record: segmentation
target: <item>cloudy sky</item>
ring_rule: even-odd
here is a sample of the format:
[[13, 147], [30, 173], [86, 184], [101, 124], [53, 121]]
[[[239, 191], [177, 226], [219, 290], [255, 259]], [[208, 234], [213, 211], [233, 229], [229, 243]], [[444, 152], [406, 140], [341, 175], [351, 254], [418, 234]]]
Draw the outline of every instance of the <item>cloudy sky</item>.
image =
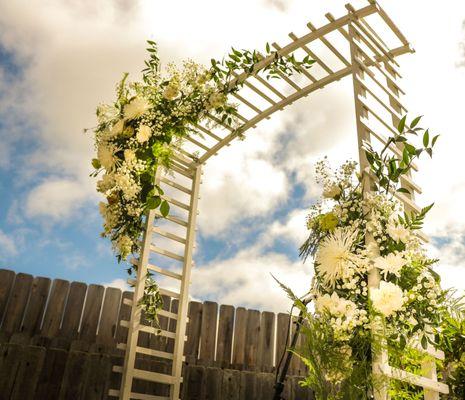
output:
[[[145, 55], [145, 39], [158, 41], [161, 58], [165, 63], [189, 58], [208, 64], [210, 57], [221, 58], [231, 46], [242, 48], [262, 48], [266, 41], [286, 44], [287, 32], [304, 33], [308, 20], [318, 26], [325, 23], [324, 14], [329, 11], [338, 16], [345, 14], [344, 1], [272, 0], [237, 0], [233, 3], [221, 0], [173, 1], [166, 2], [118, 0], [0, 1], [0, 202], [0, 266], [37, 275], [124, 286], [124, 266], [116, 264], [108, 241], [99, 237], [101, 222], [97, 206], [99, 199], [89, 174], [93, 149], [91, 137], [83, 133], [83, 128], [95, 125], [94, 109], [99, 102], [112, 100], [115, 83], [126, 70], [137, 80]], [[304, 292], [310, 283], [311, 265], [302, 265], [297, 256], [297, 249], [305, 237], [305, 211], [320, 192], [313, 180], [313, 163], [326, 154], [335, 165], [349, 157], [355, 158], [356, 148], [351, 81], [347, 78], [311, 96], [264, 122], [243, 141], [226, 148], [206, 165], [201, 194], [198, 242], [191, 294], [196, 298], [271, 310], [284, 310], [288, 303], [270, 276], [270, 271], [299, 292]], [[465, 1], [451, 0], [437, 9], [435, 2], [391, 0], [382, 4], [416, 49], [416, 54], [402, 56], [403, 87], [407, 93], [405, 101], [412, 115], [425, 114], [425, 123], [441, 137], [434, 160], [420, 165], [422, 173], [416, 179], [424, 191], [418, 202], [423, 205], [436, 202], [425, 229], [431, 236], [431, 252], [442, 259], [438, 269], [445, 285], [465, 290], [465, 192], [463, 115], [465, 100]], [[355, 7], [368, 3], [353, 1]]]

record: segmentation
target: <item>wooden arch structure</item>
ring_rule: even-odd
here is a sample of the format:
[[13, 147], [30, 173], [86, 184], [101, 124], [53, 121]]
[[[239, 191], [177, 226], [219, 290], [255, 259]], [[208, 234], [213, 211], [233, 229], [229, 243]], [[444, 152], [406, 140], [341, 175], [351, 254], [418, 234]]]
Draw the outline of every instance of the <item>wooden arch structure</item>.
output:
[[[138, 267], [133, 301], [125, 300], [132, 308], [130, 320], [121, 322], [128, 330], [127, 342], [117, 346], [125, 352], [124, 366], [115, 366], [114, 371], [122, 374], [121, 391], [111, 390], [110, 395], [122, 399], [179, 400], [182, 380], [183, 358], [189, 295], [189, 288], [195, 239], [197, 209], [203, 164], [240, 135], [246, 134], [260, 122], [309, 94], [349, 75], [353, 81], [356, 122], [360, 166], [367, 179], [371, 179], [363, 148], [365, 142], [385, 144], [387, 135], [394, 133], [401, 118], [407, 111], [400, 98], [404, 93], [399, 83], [400, 75], [397, 57], [413, 51], [407, 40], [382, 8], [373, 0], [369, 0], [365, 7], [357, 9], [347, 3], [345, 13], [340, 19], [326, 13], [327, 23], [319, 28], [308, 22], [308, 33], [299, 37], [289, 32], [290, 42], [283, 46], [273, 43], [274, 48], [282, 57], [308, 55], [316, 62], [310, 70], [304, 70], [290, 78], [282, 75], [280, 80], [265, 80], [260, 71], [274, 60], [272, 56], [263, 58], [255, 65], [253, 73], [236, 76], [232, 84], [245, 82], [239, 92], [232, 95], [239, 106], [240, 127], [234, 128], [210, 116], [200, 125], [192, 127], [200, 135], [188, 138], [182, 148], [176, 153], [170, 173], [157, 175], [156, 180], [165, 192], [164, 199], [170, 203], [172, 212], [166, 219], [157, 219], [159, 212], [152, 210], [147, 216], [146, 227], [139, 259], [134, 261]], [[442, 353], [431, 347], [423, 351], [434, 358], [424, 364], [422, 376], [390, 367], [386, 349], [375, 355], [373, 373], [378, 376], [405, 381], [424, 388], [424, 399], [439, 400], [439, 393], [448, 393], [448, 386], [437, 382], [435, 360], [445, 357]], [[174, 332], [154, 328], [143, 323], [143, 318], [139, 301], [143, 295], [146, 275], [148, 271], [161, 277], [170, 289], [159, 289], [162, 295], [175, 299], [176, 309], [160, 311], [159, 315], [170, 319], [176, 326]], [[147, 371], [136, 364], [136, 352], [170, 361], [172, 367], [165, 373]], [[173, 342], [172, 353], [145, 348], [138, 340], [140, 332], [157, 334]], [[169, 386], [169, 396], [138, 393], [133, 387], [134, 380], [145, 380]], [[395, 193], [409, 211], [420, 211], [412, 196]], [[401, 183], [413, 193], [422, 191], [409, 177]], [[376, 400], [388, 399], [387, 384], [374, 394]], [[369, 286], [377, 287], [380, 275], [375, 271], [370, 278]], [[392, 152], [401, 155], [402, 149], [391, 147]], [[179, 247], [179, 251], [173, 251], [173, 244]], [[155, 220], [163, 222], [155, 225]]]

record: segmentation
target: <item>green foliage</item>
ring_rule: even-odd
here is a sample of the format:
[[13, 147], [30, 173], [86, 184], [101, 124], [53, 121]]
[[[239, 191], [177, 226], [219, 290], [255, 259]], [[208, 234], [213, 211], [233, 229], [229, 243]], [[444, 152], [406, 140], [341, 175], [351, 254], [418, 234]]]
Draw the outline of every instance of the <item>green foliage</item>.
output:
[[424, 221], [426, 215], [431, 209], [435, 205], [433, 203], [426, 207], [422, 208], [419, 213], [410, 213], [405, 212], [403, 217], [399, 215], [399, 220], [402, 225], [413, 230], [418, 230], [422, 229]]
[[[381, 151], [374, 150], [370, 143], [366, 143], [365, 155], [367, 160], [370, 165], [370, 169], [377, 179], [377, 183], [387, 194], [393, 191], [409, 194], [410, 190], [401, 185], [401, 178], [409, 173], [415, 160], [419, 158], [425, 151], [431, 158], [433, 154], [433, 150], [439, 135], [434, 136], [430, 142], [430, 130], [419, 127], [418, 125], [422, 117], [420, 116], [413, 119], [409, 126], [407, 123], [407, 116], [403, 116], [398, 125], [398, 132], [389, 137]], [[419, 147], [415, 147], [410, 140], [411, 136], [420, 136], [422, 139], [422, 143]], [[400, 149], [401, 155], [393, 153], [388, 150], [394, 146]]]

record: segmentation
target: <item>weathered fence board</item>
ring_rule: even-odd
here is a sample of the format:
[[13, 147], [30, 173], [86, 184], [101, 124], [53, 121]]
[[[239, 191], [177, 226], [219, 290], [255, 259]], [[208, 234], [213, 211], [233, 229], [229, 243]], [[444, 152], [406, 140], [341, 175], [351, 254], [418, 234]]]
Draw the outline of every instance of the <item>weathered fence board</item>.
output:
[[212, 365], [214, 361], [215, 355], [215, 347], [217, 326], [218, 310], [218, 304], [213, 302], [208, 301], [203, 304], [202, 317], [202, 323], [201, 328], [202, 332], [200, 340], [200, 350], [199, 359], [202, 364], [207, 365]]
[[78, 336], [79, 327], [87, 289], [87, 285], [81, 282], [72, 282], [70, 286], [69, 295], [67, 301], [62, 324], [61, 330], [61, 334], [66, 337], [70, 339], [76, 339]]
[[65, 306], [69, 288], [69, 282], [61, 279], [55, 279], [53, 282], [51, 292], [45, 313], [42, 329], [42, 335], [48, 337], [54, 337], [58, 334]]
[[[0, 270], [0, 399], [107, 399], [108, 388], [119, 389], [121, 375], [111, 372], [112, 365], [121, 365], [124, 352], [116, 348], [116, 344], [126, 342], [127, 328], [120, 325], [121, 320], [129, 321], [131, 309], [123, 300], [133, 298], [132, 292], [121, 293], [119, 289], [62, 280], [18, 274], [8, 270]], [[229, 400], [270, 399], [273, 388], [275, 367], [286, 348], [286, 336], [290, 323], [289, 315], [247, 309], [208, 302], [193, 302], [189, 304], [185, 351], [186, 358], [183, 400], [205, 400], [224, 399]], [[173, 351], [173, 339], [140, 332], [138, 344], [154, 350]], [[167, 372], [171, 367], [171, 361], [161, 360], [147, 355], [137, 354], [137, 364], [155, 372]], [[311, 392], [298, 386], [298, 378], [290, 377], [285, 387], [284, 396], [290, 400], [311, 400]], [[137, 381], [133, 389], [150, 395], [165, 396], [169, 394], [169, 386]], [[160, 316], [160, 328], [174, 333], [176, 327], [176, 320]], [[177, 300], [163, 296], [165, 311], [177, 312]], [[292, 374], [301, 374], [305, 372], [300, 360], [293, 360]]]
[[229, 305], [221, 305], [220, 310], [218, 328], [217, 346], [216, 355], [216, 364], [220, 367], [225, 368], [229, 368], [231, 363], [232, 347], [233, 332], [234, 322], [234, 307]]
[[29, 301], [25, 312], [24, 321], [22, 328], [22, 331], [30, 334], [31, 336], [40, 332], [40, 328], [50, 288], [51, 282], [50, 278], [37, 277], [33, 279]]
[[23, 314], [26, 307], [29, 296], [33, 278], [31, 275], [27, 274], [19, 273], [16, 277], [10, 296], [3, 321], [2, 328], [3, 331], [10, 333], [18, 332], [20, 330], [21, 322], [23, 318]]

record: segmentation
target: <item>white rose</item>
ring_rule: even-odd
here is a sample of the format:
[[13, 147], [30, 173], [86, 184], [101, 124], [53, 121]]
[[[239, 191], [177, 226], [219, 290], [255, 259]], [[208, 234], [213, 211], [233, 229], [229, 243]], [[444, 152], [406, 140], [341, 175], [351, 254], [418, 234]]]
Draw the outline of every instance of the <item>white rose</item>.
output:
[[325, 188], [323, 192], [323, 196], [326, 198], [334, 198], [340, 195], [341, 194], [341, 190], [339, 186], [337, 184], [333, 184], [328, 187]]
[[179, 88], [177, 84], [175, 83], [169, 83], [165, 88], [163, 92], [163, 97], [168, 100], [174, 100], [179, 94]]
[[150, 107], [150, 103], [144, 98], [139, 97], [135, 97], [132, 101], [124, 106], [124, 115], [125, 119], [130, 120], [137, 118], [145, 114]]
[[399, 254], [390, 253], [385, 257], [377, 257], [374, 261], [374, 266], [382, 271], [383, 276], [384, 274], [384, 279], [386, 279], [388, 273], [394, 274], [395, 276], [400, 277], [400, 272], [402, 268], [406, 263], [406, 260]]
[[397, 242], [401, 241], [405, 244], [407, 242], [410, 234], [409, 230], [404, 227], [393, 222], [390, 222], [387, 227], [387, 232], [392, 239]]
[[152, 134], [151, 128], [149, 126], [145, 125], [140, 125], [139, 129], [136, 135], [136, 138], [139, 143], [143, 143], [147, 141], [148, 141]]
[[398, 286], [390, 282], [381, 281], [378, 288], [371, 289], [370, 296], [374, 308], [382, 314], [387, 317], [391, 315], [395, 312], [401, 309], [404, 303], [404, 298], [402, 289]]

